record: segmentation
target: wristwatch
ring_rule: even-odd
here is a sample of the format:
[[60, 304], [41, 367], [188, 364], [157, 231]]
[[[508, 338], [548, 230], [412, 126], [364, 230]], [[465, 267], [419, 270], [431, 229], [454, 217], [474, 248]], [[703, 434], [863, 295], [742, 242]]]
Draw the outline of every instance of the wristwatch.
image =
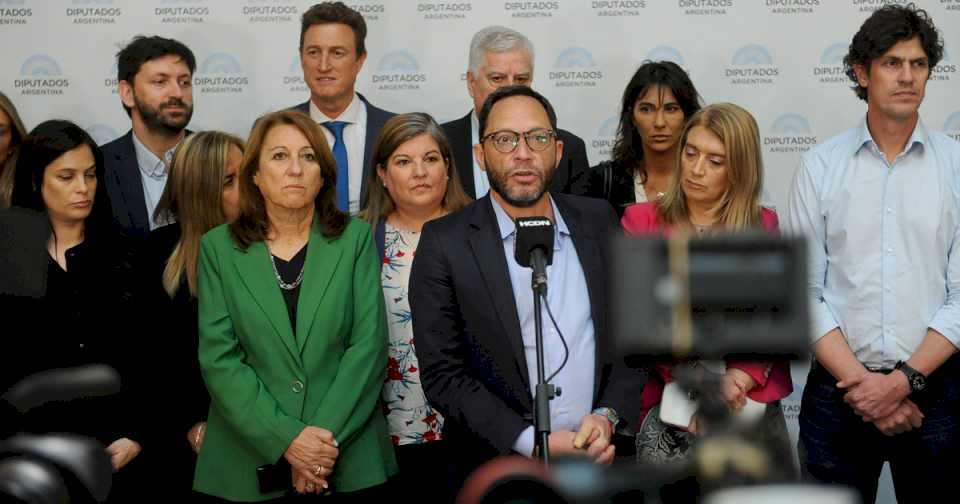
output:
[[895, 366], [894, 370], [899, 370], [905, 374], [908, 380], [912, 393], [918, 393], [923, 391], [926, 386], [926, 378], [923, 374], [911, 367], [903, 361], [898, 361]]
[[593, 410], [592, 413], [593, 414], [604, 417], [610, 422], [612, 431], [615, 431], [619, 422], [619, 416], [613, 408], [607, 407], [600, 407]]

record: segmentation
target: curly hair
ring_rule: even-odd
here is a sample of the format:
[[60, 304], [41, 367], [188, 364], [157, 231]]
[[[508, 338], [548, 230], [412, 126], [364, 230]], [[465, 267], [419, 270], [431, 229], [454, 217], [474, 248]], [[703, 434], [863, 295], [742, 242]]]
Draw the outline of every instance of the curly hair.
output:
[[848, 52], [843, 61], [845, 73], [855, 85], [851, 87], [860, 99], [867, 101], [867, 89], [859, 84], [855, 70], [857, 66], [869, 70], [871, 62], [885, 53], [898, 42], [919, 38], [920, 43], [928, 58], [928, 68], [933, 68], [942, 60], [944, 50], [942, 37], [927, 12], [911, 3], [905, 6], [897, 5], [887, 5], [874, 12], [862, 25], [850, 44]]

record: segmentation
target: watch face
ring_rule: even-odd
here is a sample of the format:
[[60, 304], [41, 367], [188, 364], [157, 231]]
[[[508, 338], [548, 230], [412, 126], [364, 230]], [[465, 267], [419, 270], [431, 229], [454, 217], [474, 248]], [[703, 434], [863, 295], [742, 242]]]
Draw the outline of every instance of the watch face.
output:
[[923, 377], [918, 375], [911, 376], [911, 388], [915, 391], [922, 391], [925, 386], [925, 381]]

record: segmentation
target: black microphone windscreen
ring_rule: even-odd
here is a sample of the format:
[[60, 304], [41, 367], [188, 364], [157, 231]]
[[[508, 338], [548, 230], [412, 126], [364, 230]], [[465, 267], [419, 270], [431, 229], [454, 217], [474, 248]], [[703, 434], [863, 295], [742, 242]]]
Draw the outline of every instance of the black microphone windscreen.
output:
[[533, 250], [540, 248], [544, 253], [547, 265], [552, 264], [552, 260], [554, 240], [554, 225], [547, 217], [523, 217], [515, 220], [516, 231], [515, 240], [515, 259], [520, 266], [531, 267], [530, 261]]

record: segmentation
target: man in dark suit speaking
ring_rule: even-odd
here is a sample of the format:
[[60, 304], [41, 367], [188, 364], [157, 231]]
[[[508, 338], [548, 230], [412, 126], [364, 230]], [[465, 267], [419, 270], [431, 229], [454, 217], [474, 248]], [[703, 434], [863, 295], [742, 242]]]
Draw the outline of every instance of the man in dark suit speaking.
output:
[[[519, 32], [502, 26], [491, 26], [478, 31], [471, 40], [468, 69], [466, 75], [468, 91], [474, 102], [474, 107], [465, 117], [441, 125], [452, 144], [455, 163], [466, 193], [475, 199], [485, 195], [489, 188], [486, 178], [473, 156], [473, 146], [479, 142], [478, 114], [488, 95], [497, 88], [510, 85], [532, 86], [534, 72], [534, 49], [531, 41]], [[557, 138], [563, 145], [563, 153], [549, 189], [554, 192], [572, 193], [573, 183], [585, 175], [589, 168], [584, 141], [569, 131], [557, 129]]]
[[321, 125], [337, 163], [337, 202], [340, 209], [354, 214], [364, 206], [366, 198], [365, 176], [374, 143], [384, 123], [395, 114], [375, 107], [354, 90], [356, 79], [368, 55], [365, 48], [366, 25], [362, 15], [341, 2], [323, 2], [313, 6], [302, 15], [300, 43], [300, 58], [305, 82], [311, 92], [310, 100], [294, 107]]
[[474, 152], [489, 178], [490, 193], [462, 210], [425, 224], [411, 272], [410, 297], [414, 338], [426, 398], [446, 417], [444, 436], [449, 440], [462, 479], [476, 466], [496, 456], [513, 452], [532, 457], [534, 448], [533, 391], [537, 381], [531, 270], [518, 265], [513, 252], [516, 236], [514, 218], [543, 216], [555, 223], [553, 262], [546, 270], [550, 282], [546, 301], [556, 318], [556, 329], [544, 313], [544, 338], [546, 375], [558, 372], [552, 382], [563, 390], [550, 404], [552, 429], [548, 446], [554, 455], [583, 455], [599, 463], [611, 463], [615, 452], [610, 440], [617, 425], [633, 425], [638, 414], [643, 374], [628, 368], [611, 352], [605, 295], [607, 235], [619, 229], [615, 215], [608, 202], [546, 191], [561, 161], [564, 146], [556, 137], [556, 116], [547, 99], [526, 86], [508, 86], [492, 92], [478, 115], [482, 134]]
[[156, 36], [138, 36], [117, 54], [118, 90], [124, 109], [131, 118], [132, 128], [127, 134], [101, 147], [105, 166], [105, 184], [110, 198], [114, 223], [119, 230], [132, 237], [146, 238], [150, 231], [162, 224], [153, 220], [153, 213], [166, 185], [168, 168], [176, 147], [184, 137], [193, 112], [192, 77], [196, 64], [192, 51], [181, 42]]

